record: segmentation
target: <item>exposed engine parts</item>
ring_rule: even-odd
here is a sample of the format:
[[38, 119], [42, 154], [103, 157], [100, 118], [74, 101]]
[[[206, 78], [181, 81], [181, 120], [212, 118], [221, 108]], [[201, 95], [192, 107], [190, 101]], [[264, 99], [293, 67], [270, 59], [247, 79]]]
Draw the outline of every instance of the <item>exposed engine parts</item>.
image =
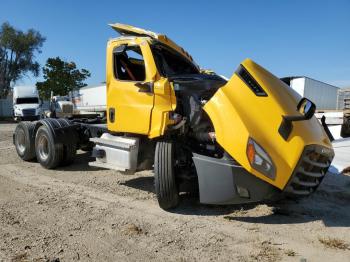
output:
[[195, 137], [198, 141], [205, 142], [210, 142], [214, 143], [215, 141], [215, 132], [197, 132], [196, 134], [195, 132]]
[[211, 121], [203, 109], [203, 107], [206, 103], [215, 93], [218, 89], [226, 83], [226, 80], [216, 75], [201, 74], [199, 75], [192, 75], [180, 76], [172, 78], [172, 82], [176, 93], [177, 101], [177, 106], [176, 113], [171, 117], [181, 116], [181, 120], [176, 122], [178, 123], [170, 128], [173, 130], [177, 130], [190, 140], [197, 141], [189, 144], [195, 150], [207, 155], [216, 155], [221, 156], [221, 150], [216, 141], [215, 131]]

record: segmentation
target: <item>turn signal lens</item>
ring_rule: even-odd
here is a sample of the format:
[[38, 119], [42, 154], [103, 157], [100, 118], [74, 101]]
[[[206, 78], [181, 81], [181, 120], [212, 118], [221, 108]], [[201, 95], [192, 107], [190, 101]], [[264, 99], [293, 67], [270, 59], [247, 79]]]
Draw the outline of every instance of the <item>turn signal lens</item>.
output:
[[248, 143], [247, 148], [247, 156], [250, 163], [253, 163], [255, 158], [255, 151], [253, 143]]
[[275, 179], [276, 174], [274, 165], [271, 159], [271, 158], [262, 147], [255, 142], [252, 138], [249, 138], [248, 140], [246, 152], [248, 160], [249, 161], [251, 166], [258, 171], [271, 179]]

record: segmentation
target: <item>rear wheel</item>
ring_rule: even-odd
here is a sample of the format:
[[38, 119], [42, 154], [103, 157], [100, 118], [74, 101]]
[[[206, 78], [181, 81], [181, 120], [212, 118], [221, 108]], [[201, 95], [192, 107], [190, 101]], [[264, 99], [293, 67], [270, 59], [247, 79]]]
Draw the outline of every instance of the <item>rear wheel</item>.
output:
[[28, 161], [33, 160], [35, 157], [35, 146], [34, 129], [35, 125], [31, 122], [20, 122], [16, 127], [14, 134], [14, 142], [17, 153], [22, 160]]
[[38, 130], [36, 134], [35, 141], [35, 146], [36, 156], [39, 163], [44, 167], [48, 169], [52, 169], [58, 166], [62, 161], [64, 159], [63, 154], [64, 152], [62, 143], [55, 143], [52, 135], [50, 130], [45, 126], [41, 126]]
[[165, 210], [174, 208], [178, 205], [179, 201], [179, 194], [175, 176], [174, 167], [174, 153], [175, 147], [172, 141], [162, 141], [157, 143], [155, 153], [154, 169], [155, 179], [155, 189], [158, 201], [161, 208]]

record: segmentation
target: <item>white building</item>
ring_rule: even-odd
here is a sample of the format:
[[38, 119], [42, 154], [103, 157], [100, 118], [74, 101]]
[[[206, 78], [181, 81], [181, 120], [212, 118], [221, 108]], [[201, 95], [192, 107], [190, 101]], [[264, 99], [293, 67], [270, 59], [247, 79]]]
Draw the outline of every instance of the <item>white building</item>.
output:
[[317, 110], [335, 110], [339, 108], [337, 103], [338, 99], [338, 91], [340, 88], [317, 80], [304, 76], [293, 76], [282, 78], [282, 80], [290, 86], [303, 97], [305, 97], [309, 99], [316, 104]]
[[346, 109], [350, 109], [350, 88], [340, 88], [338, 92], [338, 108], [339, 110]]

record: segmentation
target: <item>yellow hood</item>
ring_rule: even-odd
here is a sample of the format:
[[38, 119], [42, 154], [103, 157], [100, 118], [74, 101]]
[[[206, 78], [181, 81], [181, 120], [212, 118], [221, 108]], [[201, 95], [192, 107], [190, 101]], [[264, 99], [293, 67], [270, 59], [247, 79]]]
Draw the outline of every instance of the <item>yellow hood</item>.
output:
[[[296, 92], [271, 73], [249, 59], [245, 59], [241, 64], [257, 82], [263, 90], [266, 95], [257, 95], [248, 86], [237, 73], [234, 73], [228, 83], [217, 91], [204, 107], [204, 109], [212, 120], [215, 130], [217, 142], [237, 161], [247, 170], [254, 175], [272, 184], [281, 189], [285, 187], [306, 145], [316, 144], [331, 148], [332, 146], [323, 128], [315, 117], [305, 121], [293, 122], [293, 129], [287, 140], [284, 140], [278, 131], [282, 121], [282, 116], [295, 115], [301, 114], [297, 111], [297, 105], [301, 98]], [[250, 136], [268, 153], [275, 165], [276, 171], [276, 175], [275, 179], [270, 179], [251, 167], [246, 154], [247, 141]]]

